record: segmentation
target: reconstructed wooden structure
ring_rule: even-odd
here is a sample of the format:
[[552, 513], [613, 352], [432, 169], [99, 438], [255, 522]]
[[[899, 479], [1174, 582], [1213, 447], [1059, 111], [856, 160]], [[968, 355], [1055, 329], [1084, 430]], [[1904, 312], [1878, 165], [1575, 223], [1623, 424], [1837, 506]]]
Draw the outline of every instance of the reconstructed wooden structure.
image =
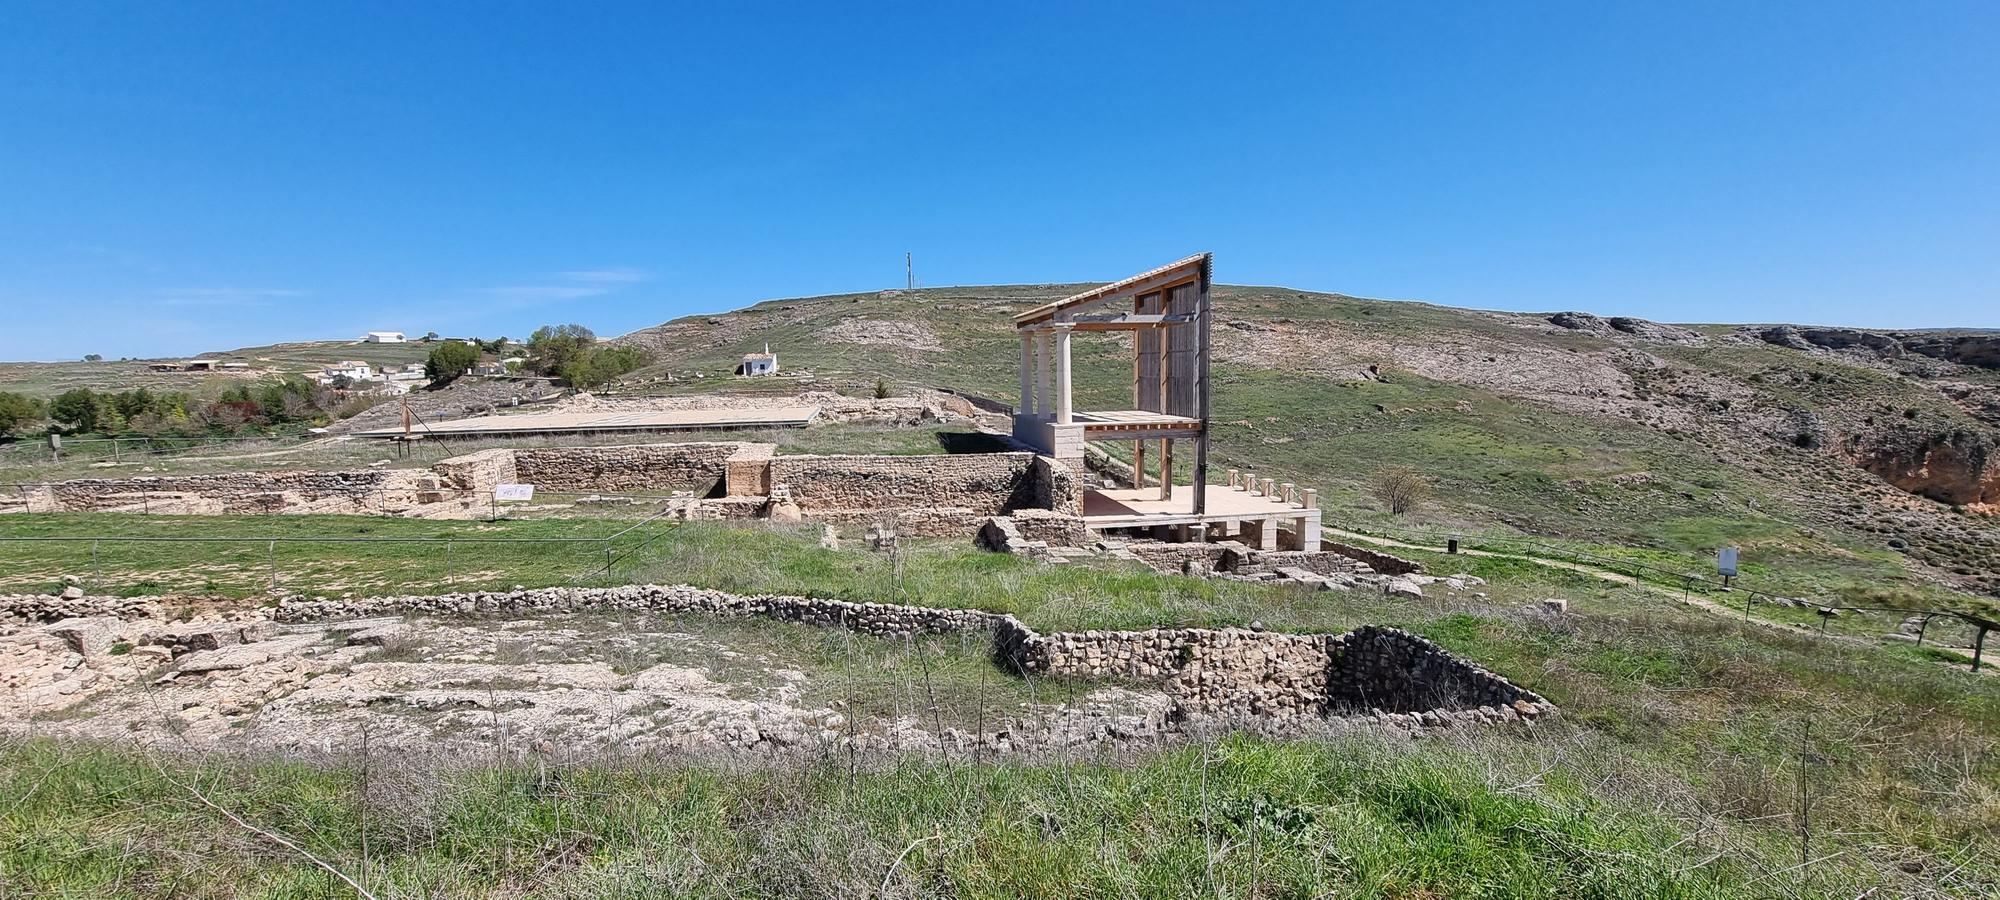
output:
[[[1015, 428], [1018, 437], [1059, 459], [1080, 461], [1085, 440], [1134, 440], [1136, 468], [1140, 481], [1146, 479], [1145, 446], [1158, 441], [1161, 499], [1171, 498], [1173, 442], [1195, 441], [1194, 511], [1200, 512], [1205, 506], [1208, 399], [1208, 343], [1211, 255], [1204, 253], [1023, 312], [1014, 318], [1021, 340], [1021, 398]], [[1078, 411], [1073, 408], [1071, 336], [1076, 331], [1128, 331], [1133, 333], [1132, 402], [1129, 409]]]
[[[1085, 518], [1095, 527], [1180, 527], [1184, 535], [1197, 525], [1213, 530], [1233, 524], [1253, 532], [1260, 547], [1275, 540], [1277, 520], [1297, 520], [1295, 540], [1318, 540], [1318, 512], [1287, 484], [1285, 495], [1232, 478], [1233, 493], [1210, 497], [1208, 479], [1212, 255], [1203, 253], [1023, 312], [1013, 318], [1021, 339], [1020, 396], [1012, 429], [1017, 439], [1081, 471], [1086, 441], [1132, 441], [1135, 486], [1128, 490], [1092, 491], [1085, 498]], [[1075, 332], [1123, 331], [1132, 333], [1132, 399], [1128, 409], [1077, 410], [1073, 403], [1071, 338]], [[1191, 482], [1178, 492], [1173, 478], [1176, 447], [1193, 443], [1194, 463]]]

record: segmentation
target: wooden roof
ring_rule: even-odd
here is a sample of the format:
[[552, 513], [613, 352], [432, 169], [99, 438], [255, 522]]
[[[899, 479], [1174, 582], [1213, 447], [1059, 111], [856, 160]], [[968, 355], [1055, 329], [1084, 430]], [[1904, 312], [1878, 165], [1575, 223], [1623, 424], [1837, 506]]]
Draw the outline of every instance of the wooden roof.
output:
[[1060, 312], [1121, 297], [1146, 293], [1197, 278], [1205, 285], [1210, 281], [1212, 267], [1212, 254], [1203, 252], [1154, 269], [1031, 309], [1013, 317], [1018, 328], [1052, 319]]

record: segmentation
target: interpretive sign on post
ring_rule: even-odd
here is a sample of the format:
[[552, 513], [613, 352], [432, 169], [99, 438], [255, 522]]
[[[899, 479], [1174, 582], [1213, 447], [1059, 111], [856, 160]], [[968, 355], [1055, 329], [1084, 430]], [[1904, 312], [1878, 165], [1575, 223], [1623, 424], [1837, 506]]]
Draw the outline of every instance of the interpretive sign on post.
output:
[[498, 484], [494, 489], [494, 500], [499, 501], [532, 501], [534, 494], [534, 486], [530, 484]]
[[1718, 574], [1724, 579], [1724, 587], [1728, 586], [1730, 580], [1738, 575], [1738, 559], [1739, 547], [1725, 547], [1718, 550], [1717, 563]]

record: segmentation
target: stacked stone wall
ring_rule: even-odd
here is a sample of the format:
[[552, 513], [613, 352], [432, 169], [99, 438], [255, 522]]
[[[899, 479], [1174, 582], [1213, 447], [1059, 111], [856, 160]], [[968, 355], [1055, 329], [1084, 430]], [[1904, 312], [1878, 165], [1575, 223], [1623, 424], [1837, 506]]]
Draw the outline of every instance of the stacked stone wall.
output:
[[1239, 547], [1234, 547], [1223, 553], [1216, 567], [1220, 571], [1243, 575], [1255, 575], [1273, 572], [1288, 568], [1300, 569], [1322, 575], [1355, 574], [1372, 570], [1371, 566], [1348, 555], [1332, 551], [1265, 551]]
[[1023, 539], [1044, 542], [1051, 546], [1078, 547], [1089, 545], [1095, 538], [1082, 516], [1043, 509], [1019, 509], [1012, 514], [1014, 525]]
[[432, 468], [445, 482], [457, 489], [482, 493], [490, 491], [499, 484], [521, 483], [514, 450], [504, 448], [487, 450], [445, 459]]
[[728, 477], [730, 459], [749, 448], [768, 446], [728, 442], [685, 442], [601, 447], [525, 448], [511, 451], [520, 480], [553, 490], [635, 490], [712, 485]]
[[1473, 722], [1532, 719], [1555, 711], [1546, 700], [1415, 635], [1395, 629], [1366, 626], [1344, 634], [1296, 634], [1247, 629], [1164, 629], [1040, 634], [1012, 616], [975, 610], [921, 607], [775, 595], [746, 596], [684, 586], [645, 585], [608, 588], [561, 588], [348, 600], [286, 601], [274, 613], [279, 620], [294, 622], [415, 612], [433, 614], [507, 614], [605, 609], [658, 610], [795, 621], [890, 637], [963, 632], [988, 632], [996, 661], [1028, 677], [1114, 678], [1158, 682], [1184, 714], [1270, 718], [1359, 717], [1410, 729]]
[[1322, 548], [1327, 551], [1365, 563], [1378, 573], [1393, 575], [1402, 575], [1415, 573], [1421, 570], [1421, 565], [1413, 561], [1371, 549], [1330, 541], [1322, 541]]
[[977, 516], [1000, 515], [1019, 508], [1046, 508], [1038, 499], [1047, 495], [1036, 476], [1036, 457], [1028, 452], [925, 456], [776, 456], [770, 460], [771, 482], [789, 487], [792, 498], [804, 513], [815, 518], [828, 511], [928, 508], [965, 508]]
[[56, 510], [87, 511], [136, 508], [145, 509], [157, 498], [164, 512], [182, 506], [191, 511], [219, 513], [254, 513], [288, 511], [297, 505], [332, 500], [359, 510], [387, 503], [410, 503], [417, 488], [416, 473], [392, 470], [327, 472], [305, 471], [224, 473], [200, 475], [148, 476], [123, 479], [81, 479], [49, 484], [45, 491]]

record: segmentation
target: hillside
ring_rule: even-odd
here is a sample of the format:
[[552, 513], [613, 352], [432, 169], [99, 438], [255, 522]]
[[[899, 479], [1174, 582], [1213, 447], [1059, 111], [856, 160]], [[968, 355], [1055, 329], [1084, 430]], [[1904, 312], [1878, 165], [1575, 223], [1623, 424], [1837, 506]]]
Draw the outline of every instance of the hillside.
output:
[[[188, 357], [65, 362], [0, 362], [0, 389], [46, 398], [77, 388], [111, 392], [141, 388], [156, 391], [186, 391], [199, 394], [209, 393], [248, 378], [277, 374], [318, 372], [321, 368], [345, 360], [363, 360], [375, 366], [422, 364], [432, 345], [416, 341], [398, 344], [376, 344], [358, 341], [300, 341], [201, 353]], [[179, 361], [188, 358], [249, 362], [253, 370], [241, 373], [191, 372], [161, 372], [149, 368], [154, 363]]]
[[[1215, 462], [1321, 487], [1335, 523], [1480, 531], [1513, 530], [1559, 538], [1654, 548], [1683, 563], [1725, 544], [1743, 545], [1748, 563], [1798, 590], [1862, 599], [1944, 585], [2000, 593], [2000, 377], [2000, 335], [1987, 331], [1885, 333], [1796, 326], [1671, 325], [1578, 313], [1498, 313], [1276, 288], [1216, 286]], [[1081, 284], [941, 288], [777, 300], [724, 314], [685, 317], [618, 338], [652, 348], [663, 362], [648, 374], [727, 373], [742, 353], [772, 345], [786, 369], [859, 388], [879, 377], [1013, 399], [1017, 349], [1008, 314], [1079, 290]], [[1366, 494], [1369, 473], [1390, 462], [1419, 467], [1436, 483], [1438, 499], [1416, 519], [1391, 520]], [[1128, 373], [1118, 354], [1092, 352], [1108, 335], [1077, 336], [1078, 406], [1124, 406]], [[689, 389], [684, 383], [632, 390]]]

